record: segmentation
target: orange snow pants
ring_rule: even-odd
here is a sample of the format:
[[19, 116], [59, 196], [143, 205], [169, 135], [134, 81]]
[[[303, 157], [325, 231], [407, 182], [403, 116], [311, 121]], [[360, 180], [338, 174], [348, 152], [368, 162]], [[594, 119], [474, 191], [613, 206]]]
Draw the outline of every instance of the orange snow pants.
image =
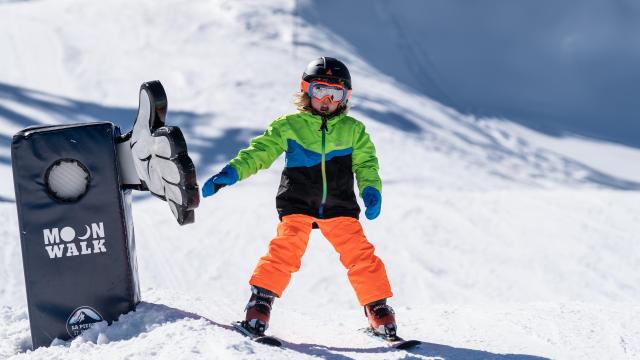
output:
[[383, 262], [374, 253], [374, 246], [366, 239], [361, 225], [357, 218], [345, 217], [339, 217], [327, 219], [318, 219], [307, 215], [296, 214], [284, 216], [278, 226], [276, 237], [270, 242], [268, 253], [260, 259], [250, 280], [250, 284], [267, 289], [275, 293], [280, 297], [290, 281], [292, 273], [298, 271], [301, 265], [301, 259], [306, 249], [314, 221], [322, 233], [340, 255], [340, 260], [348, 272], [348, 277], [360, 304], [364, 305], [377, 300], [391, 297], [392, 293]]

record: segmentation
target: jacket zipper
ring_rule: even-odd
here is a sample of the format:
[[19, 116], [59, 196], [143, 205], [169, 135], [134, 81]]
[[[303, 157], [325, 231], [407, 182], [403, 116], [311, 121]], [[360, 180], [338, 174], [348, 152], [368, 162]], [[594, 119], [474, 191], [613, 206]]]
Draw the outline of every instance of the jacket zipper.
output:
[[322, 122], [321, 129], [322, 133], [321, 152], [321, 163], [322, 183], [323, 187], [322, 192], [322, 197], [321, 204], [319, 210], [319, 218], [324, 218], [324, 209], [326, 201], [327, 195], [327, 189], [326, 168], [325, 161], [326, 143], [327, 121], [327, 117], [322, 117]]

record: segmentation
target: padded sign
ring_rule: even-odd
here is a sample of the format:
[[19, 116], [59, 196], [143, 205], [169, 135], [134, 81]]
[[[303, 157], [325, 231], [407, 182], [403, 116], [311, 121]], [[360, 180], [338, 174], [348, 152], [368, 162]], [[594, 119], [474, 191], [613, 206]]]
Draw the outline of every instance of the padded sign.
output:
[[110, 322], [134, 308], [140, 297], [138, 282], [130, 204], [131, 190], [123, 190], [119, 180], [115, 139], [120, 136], [119, 129], [110, 122], [57, 126], [47, 126], [25, 129], [14, 136], [12, 143], [12, 160], [27, 299], [33, 347], [48, 346], [54, 338], [68, 339], [91, 327], [96, 322], [104, 320]]
[[186, 142], [179, 127], [165, 126], [167, 99], [160, 81], [143, 83], [140, 89], [138, 114], [132, 130], [124, 136], [112, 122], [100, 122], [27, 128], [15, 135], [12, 142], [12, 163], [33, 348], [47, 346], [56, 338], [67, 340], [78, 335], [100, 321], [112, 322], [122, 314], [134, 309], [140, 298], [131, 207], [131, 192], [135, 190], [148, 191], [166, 202], [180, 225], [194, 222], [194, 209], [199, 205], [199, 193], [194, 165], [187, 153]]

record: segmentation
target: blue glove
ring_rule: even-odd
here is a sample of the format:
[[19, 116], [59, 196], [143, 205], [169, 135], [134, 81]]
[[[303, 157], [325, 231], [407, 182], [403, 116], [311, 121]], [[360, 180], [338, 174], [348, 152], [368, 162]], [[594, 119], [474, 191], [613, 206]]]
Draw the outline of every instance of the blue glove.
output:
[[362, 192], [362, 196], [366, 209], [365, 214], [368, 220], [372, 220], [378, 217], [380, 213], [381, 209], [381, 205], [382, 199], [380, 192], [376, 189], [368, 185]]
[[202, 191], [203, 197], [207, 197], [214, 194], [221, 188], [228, 185], [232, 185], [238, 181], [239, 177], [237, 172], [234, 167], [228, 164], [218, 173], [207, 180], [202, 187]]

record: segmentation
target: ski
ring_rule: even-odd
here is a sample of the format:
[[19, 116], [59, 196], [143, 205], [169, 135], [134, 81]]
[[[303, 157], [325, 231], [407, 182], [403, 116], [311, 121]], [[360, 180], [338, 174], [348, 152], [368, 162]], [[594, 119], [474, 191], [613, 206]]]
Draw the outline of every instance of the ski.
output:
[[366, 334], [376, 339], [384, 341], [386, 345], [395, 349], [408, 350], [413, 348], [421, 344], [421, 341], [417, 340], [406, 340], [398, 336], [389, 337], [385, 335], [375, 332], [372, 328], [367, 328], [359, 329]]
[[276, 337], [265, 335], [257, 335], [250, 332], [244, 327], [241, 321], [234, 321], [231, 325], [240, 333], [248, 337], [252, 340], [259, 343], [271, 346], [278, 347], [282, 347], [282, 341]]

